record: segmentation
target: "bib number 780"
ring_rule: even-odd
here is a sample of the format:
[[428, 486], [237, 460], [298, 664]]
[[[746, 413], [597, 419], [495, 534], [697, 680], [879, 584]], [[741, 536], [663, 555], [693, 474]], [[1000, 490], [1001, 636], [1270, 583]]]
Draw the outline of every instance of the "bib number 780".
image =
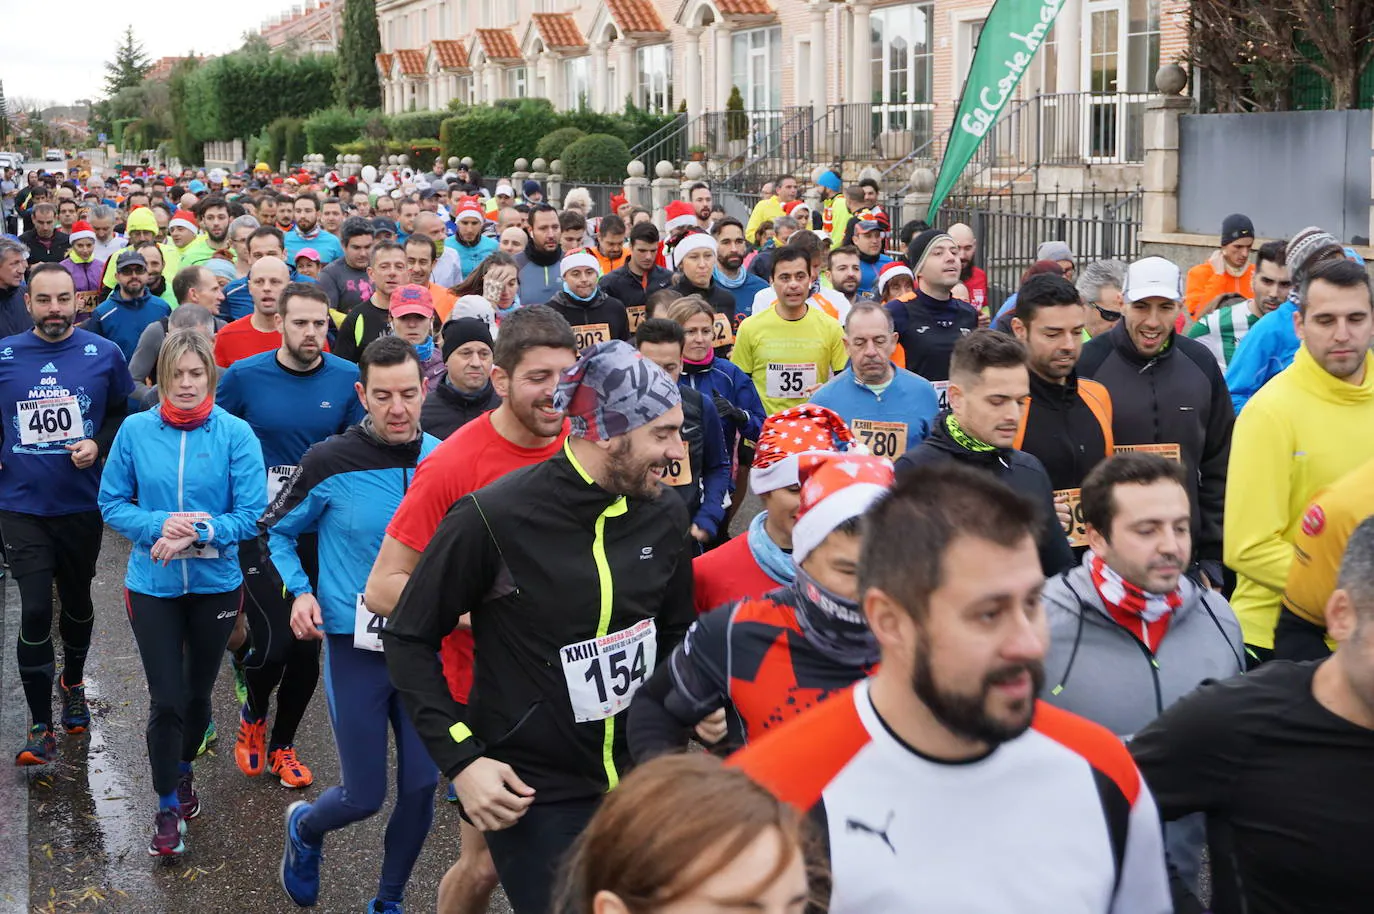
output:
[[575, 720], [581, 722], [604, 720], [626, 709], [637, 690], [653, 672], [656, 658], [656, 633], [653, 620], [646, 619], [632, 627], [597, 638], [563, 646], [559, 652]]

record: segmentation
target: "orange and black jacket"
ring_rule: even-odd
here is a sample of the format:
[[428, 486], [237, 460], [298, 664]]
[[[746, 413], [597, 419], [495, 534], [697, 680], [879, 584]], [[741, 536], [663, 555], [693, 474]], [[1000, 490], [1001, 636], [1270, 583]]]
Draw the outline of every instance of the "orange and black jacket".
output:
[[1079, 488], [1090, 470], [1114, 452], [1112, 401], [1107, 389], [1097, 382], [1071, 374], [1062, 385], [1051, 383], [1030, 372], [1030, 400], [1022, 413], [1021, 423], [1013, 447], [1033, 455], [1044, 465], [1054, 491]]
[[715, 609], [700, 616], [666, 664], [662, 662], [631, 704], [627, 738], [635, 763], [682, 748], [692, 727], [717, 709], [726, 708], [728, 734], [722, 748], [734, 749], [759, 737], [867, 676], [875, 666], [846, 660], [807, 638], [798, 617], [809, 598], [794, 585]]

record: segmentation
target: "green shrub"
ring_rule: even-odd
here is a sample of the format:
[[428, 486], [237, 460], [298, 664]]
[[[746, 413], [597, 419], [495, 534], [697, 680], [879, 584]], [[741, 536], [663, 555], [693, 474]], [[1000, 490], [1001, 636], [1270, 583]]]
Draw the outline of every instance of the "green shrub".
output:
[[421, 111], [392, 115], [385, 118], [388, 134], [391, 139], [407, 142], [416, 137], [437, 137], [442, 121], [448, 116], [443, 112]]
[[187, 74], [183, 88], [187, 133], [193, 141], [223, 140], [255, 134], [280, 116], [303, 117], [318, 108], [322, 100], [333, 97], [336, 62], [334, 55], [295, 55], [268, 52], [264, 49], [247, 49], [211, 59]]
[[267, 126], [266, 132], [269, 139], [268, 161], [275, 169], [282, 160], [290, 163], [300, 162], [304, 154], [304, 138], [301, 119], [283, 116], [275, 119]]
[[629, 146], [619, 137], [606, 134], [590, 134], [570, 144], [563, 152], [562, 161], [564, 174], [569, 180], [603, 183], [610, 183], [623, 180], [630, 157]]
[[303, 121], [307, 153], [325, 155], [328, 161], [332, 161], [335, 154], [343, 153], [341, 146], [355, 142], [362, 136], [362, 130], [366, 120], [376, 112], [364, 110], [352, 111], [337, 106], [315, 111]]
[[561, 158], [564, 150], [567, 146], [587, 135], [585, 131], [577, 127], [569, 126], [558, 128], [547, 135], [536, 145], [535, 156], [543, 159], [549, 163]]
[[748, 137], [748, 122], [741, 93], [738, 86], [733, 86], [727, 101], [726, 107], [727, 113], [726, 118], [727, 138], [732, 141], [743, 140]]
[[535, 149], [541, 139], [560, 126], [546, 100], [526, 100], [513, 107], [503, 106], [473, 108], [466, 113], [445, 120], [439, 129], [443, 158], [470, 156], [479, 170], [489, 174], [508, 173], [517, 158], [533, 158]]

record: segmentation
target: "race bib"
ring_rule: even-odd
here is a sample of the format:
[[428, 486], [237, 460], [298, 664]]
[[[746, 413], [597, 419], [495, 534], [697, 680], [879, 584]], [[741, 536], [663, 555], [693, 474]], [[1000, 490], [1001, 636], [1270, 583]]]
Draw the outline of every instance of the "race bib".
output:
[[713, 347], [720, 347], [734, 345], [735, 337], [729, 316], [718, 312], [713, 319]]
[[1053, 493], [1057, 502], [1061, 497], [1066, 499], [1071, 516], [1071, 521], [1064, 531], [1072, 547], [1083, 547], [1088, 545], [1086, 537], [1086, 529], [1083, 517], [1081, 502], [1081, 488], [1057, 490]]
[[634, 333], [642, 322], [645, 320], [645, 305], [626, 306], [630, 333]]
[[646, 619], [630, 628], [562, 647], [559, 651], [575, 722], [594, 722], [611, 717], [628, 707], [635, 692], [654, 671], [656, 656], [656, 631], [653, 619]]
[[75, 396], [69, 395], [42, 399], [25, 400], [17, 402], [17, 413], [19, 421], [20, 440], [23, 445], [33, 445], [72, 441], [84, 437], [84, 423], [80, 407]]
[[579, 352], [594, 345], [612, 340], [609, 324], [604, 323], [580, 325], [573, 327], [577, 348]]
[[850, 428], [867, 447], [872, 455], [895, 460], [905, 453], [908, 437], [908, 427], [906, 423], [900, 422], [855, 419], [850, 424]]
[[[217, 547], [208, 543], [194, 543], [172, 556], [172, 560], [193, 559], [215, 559], [220, 557]], [[207, 512], [171, 512], [171, 516], [185, 518], [193, 522], [206, 522], [211, 518]]]
[[353, 640], [354, 647], [358, 649], [376, 652], [383, 652], [383, 647], [380, 636], [385, 624], [385, 618], [374, 613], [367, 609], [364, 598], [364, 594], [358, 593], [355, 600], [355, 622]]
[[278, 495], [295, 477], [299, 471], [299, 467], [294, 465], [280, 465], [267, 468], [267, 489], [268, 505], [274, 503]]
[[938, 408], [941, 412], [949, 409], [948, 394], [949, 380], [931, 382], [937, 395]]
[[78, 313], [86, 313], [91, 312], [99, 300], [100, 295], [99, 291], [76, 292], [76, 306]]
[[801, 398], [805, 396], [805, 391], [817, 383], [817, 363], [783, 363], [769, 362], [766, 367], [766, 396], [773, 399]]
[[1159, 444], [1117, 445], [1114, 450], [1115, 454], [1130, 453], [1141, 453], [1154, 454], [1181, 463], [1181, 449], [1179, 444], [1174, 443]]
[[685, 458], [681, 460], [670, 460], [663, 476], [665, 484], [671, 487], [677, 487], [689, 485], [694, 481], [689, 459]]

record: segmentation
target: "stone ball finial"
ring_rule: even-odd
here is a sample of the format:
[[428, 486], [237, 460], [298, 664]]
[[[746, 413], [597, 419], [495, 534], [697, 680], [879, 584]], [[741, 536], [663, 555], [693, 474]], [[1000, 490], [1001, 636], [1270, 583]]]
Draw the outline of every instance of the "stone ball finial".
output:
[[449, 156], [446, 165], [450, 168], [457, 168], [461, 163], [459, 158], [455, 156]]
[[685, 180], [692, 181], [697, 181], [702, 179], [705, 173], [704, 169], [700, 162], [692, 161], [685, 165], [683, 175]]
[[524, 158], [517, 158], [514, 163], [514, 171], [525, 172], [529, 171], [529, 161]]
[[1155, 74], [1155, 84], [1158, 91], [1162, 94], [1168, 96], [1179, 96], [1188, 83], [1189, 77], [1187, 70], [1177, 63], [1168, 63], [1161, 66]]
[[645, 175], [645, 165], [641, 162], [637, 160], [631, 160], [627, 165], [626, 169], [628, 177], [641, 178]]
[[660, 160], [655, 167], [655, 172], [657, 177], [666, 179], [672, 177], [675, 169], [671, 163], [665, 160]]
[[910, 178], [910, 185], [913, 191], [920, 193], [928, 193], [933, 189], [936, 178], [934, 171], [926, 166], [918, 166], [912, 170]]
[[398, 157], [399, 161], [398, 164], [405, 166], [409, 165], [410, 161], [410, 156], [407, 154], [403, 154]]
[[461, 159], [460, 164], [466, 167], [471, 168], [475, 165], [475, 160], [470, 157], [466, 156]]
[[560, 159], [554, 159], [549, 165], [549, 172], [552, 174], [556, 174], [561, 175], [563, 170], [563, 164]]
[[399, 157], [396, 155], [390, 155], [386, 157], [386, 164], [394, 166], [399, 164]]
[[532, 163], [532, 171], [539, 172], [545, 172], [548, 166], [547, 162], [542, 158], [535, 158]]

